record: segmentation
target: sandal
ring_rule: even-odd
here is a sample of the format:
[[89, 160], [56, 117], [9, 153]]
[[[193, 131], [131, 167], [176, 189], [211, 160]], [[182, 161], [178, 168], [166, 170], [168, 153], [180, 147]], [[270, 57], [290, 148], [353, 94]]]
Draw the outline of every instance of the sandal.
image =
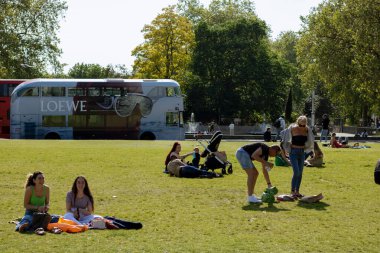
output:
[[19, 228], [19, 232], [25, 232], [27, 228], [28, 226], [29, 228], [29, 223], [26, 223], [22, 224]]
[[54, 234], [61, 234], [63, 232], [60, 228], [56, 227], [52, 227], [54, 228], [50, 231]]
[[37, 228], [34, 232], [36, 233], [34, 234], [41, 235], [45, 235], [45, 232], [43, 228]]

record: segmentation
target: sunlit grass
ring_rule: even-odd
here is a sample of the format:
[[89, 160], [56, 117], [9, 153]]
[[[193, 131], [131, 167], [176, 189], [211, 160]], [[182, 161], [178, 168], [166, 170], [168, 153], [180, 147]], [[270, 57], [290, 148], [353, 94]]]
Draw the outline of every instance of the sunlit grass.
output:
[[[374, 166], [380, 155], [380, 144], [369, 143], [372, 148], [360, 150], [323, 148], [326, 164], [325, 168], [305, 168], [301, 192], [308, 195], [323, 193], [326, 199], [316, 204], [301, 204], [297, 202], [283, 202], [272, 205], [247, 205], [246, 200], [246, 177], [234, 158], [235, 149], [247, 142], [221, 142], [220, 150], [227, 151], [229, 161], [233, 163], [234, 173], [219, 179], [184, 179], [170, 177], [162, 173], [164, 158], [173, 143], [166, 141], [22, 141], [4, 140], [0, 142], [1, 154], [0, 165], [1, 179], [0, 252], [42, 251], [77, 252], [380, 252], [380, 211], [379, 206], [380, 186], [374, 184], [373, 176]], [[48, 234], [43, 237], [15, 233], [13, 224], [7, 224], [11, 220], [22, 215], [24, 211], [22, 206], [26, 174], [39, 169], [45, 173], [45, 180], [51, 189], [51, 214], [64, 214], [65, 197], [77, 175], [86, 175], [95, 199], [95, 213], [102, 215], [113, 215], [127, 220], [143, 222], [144, 228], [137, 231], [126, 230], [90, 231], [79, 234]], [[272, 183], [277, 186], [281, 193], [288, 193], [290, 188], [291, 168], [279, 167], [273, 169], [270, 173]], [[192, 150], [196, 141], [182, 142], [183, 153]], [[258, 180], [257, 193], [262, 192], [266, 186], [261, 174]]]

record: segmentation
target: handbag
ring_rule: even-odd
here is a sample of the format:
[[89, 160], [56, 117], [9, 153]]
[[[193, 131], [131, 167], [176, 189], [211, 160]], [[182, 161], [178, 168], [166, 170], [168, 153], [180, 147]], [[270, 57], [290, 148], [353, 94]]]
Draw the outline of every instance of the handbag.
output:
[[106, 224], [104, 220], [105, 219], [100, 218], [97, 218], [93, 219], [90, 223], [90, 228], [95, 229], [106, 229]]
[[38, 228], [42, 228], [47, 231], [47, 227], [51, 220], [51, 215], [47, 213], [36, 212], [34, 213], [33, 214], [32, 220], [29, 231], [30, 230], [33, 231], [37, 229]]

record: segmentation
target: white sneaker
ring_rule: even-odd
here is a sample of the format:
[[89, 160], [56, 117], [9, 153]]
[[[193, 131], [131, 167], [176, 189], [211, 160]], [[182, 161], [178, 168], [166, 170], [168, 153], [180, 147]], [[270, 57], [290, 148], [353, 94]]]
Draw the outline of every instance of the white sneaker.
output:
[[247, 201], [251, 203], [261, 203], [263, 202], [254, 195], [250, 196], [248, 196]]

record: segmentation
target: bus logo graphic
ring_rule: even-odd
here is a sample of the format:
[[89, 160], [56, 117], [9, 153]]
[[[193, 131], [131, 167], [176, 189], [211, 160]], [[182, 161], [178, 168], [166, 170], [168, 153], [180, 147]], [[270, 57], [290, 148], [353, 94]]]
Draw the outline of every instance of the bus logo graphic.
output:
[[41, 112], [69, 112], [73, 110], [76, 111], [80, 111], [82, 112], [87, 111], [86, 108], [86, 102], [88, 101], [80, 101], [50, 101], [44, 102], [46, 101], [41, 101]]

